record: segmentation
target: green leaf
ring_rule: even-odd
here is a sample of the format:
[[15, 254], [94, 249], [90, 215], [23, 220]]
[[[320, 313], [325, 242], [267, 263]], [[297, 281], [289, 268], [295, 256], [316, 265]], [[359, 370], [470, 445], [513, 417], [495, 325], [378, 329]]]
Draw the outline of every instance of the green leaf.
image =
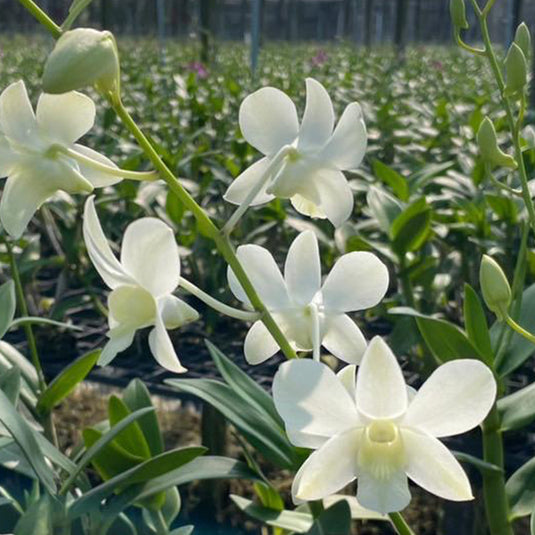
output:
[[130, 414], [125, 418], [120, 421], [117, 425], [113, 427], [88, 448], [78, 463], [75, 471], [71, 473], [69, 478], [64, 482], [62, 489], [68, 489], [79, 475], [81, 471], [85, 469], [90, 462], [92, 462], [93, 458], [106, 448], [106, 446], [114, 440], [118, 434], [138, 419], [151, 411], [155, 411], [153, 407], [145, 407], [147, 408], [140, 409]]
[[45, 535], [53, 532], [52, 527], [52, 522], [53, 512], [51, 500], [47, 494], [44, 494], [39, 500], [31, 504], [24, 514], [17, 523], [14, 530], [14, 535], [42, 534]]
[[231, 494], [230, 497], [240, 510], [244, 512], [251, 517], [264, 523], [270, 526], [279, 528], [298, 533], [306, 533], [312, 527], [314, 520], [312, 514], [294, 511], [272, 509], [255, 503], [245, 498]]
[[403, 255], [409, 252], [419, 250], [428, 238], [431, 228], [431, 210], [424, 198], [422, 198], [410, 205], [393, 221], [391, 226], [392, 248], [399, 255]]
[[117, 470], [115, 475], [103, 483], [87, 492], [84, 497], [98, 503], [108, 497], [116, 491], [123, 491], [128, 487], [132, 485], [142, 483], [170, 472], [190, 462], [206, 452], [206, 448], [200, 446], [198, 447], [187, 447], [178, 449], [163, 453], [158, 456], [129, 468], [123, 471]]
[[510, 431], [523, 428], [535, 420], [535, 383], [498, 400], [497, 407], [500, 414], [501, 424], [502, 431]]
[[54, 494], [56, 489], [53, 472], [47, 463], [43, 454], [35, 437], [32, 429], [11, 403], [9, 399], [4, 392], [0, 389], [0, 421], [5, 427], [21, 449], [36, 475], [41, 482], [50, 493]]
[[442, 363], [451, 360], [463, 358], [482, 358], [478, 351], [470, 341], [464, 332], [459, 328], [446, 320], [424, 315], [408, 307], [397, 307], [389, 310], [389, 314], [406, 315], [411, 316], [415, 318], [421, 334], [432, 353]]
[[[164, 448], [163, 443], [163, 438], [160, 429], [157, 416], [155, 412], [151, 412], [138, 420], [139, 425], [151, 452], [151, 456], [156, 456], [163, 452]], [[143, 382], [138, 379], [134, 379], [128, 385], [122, 394], [122, 398], [124, 402], [132, 412], [145, 407], [153, 407], [149, 391]]]
[[15, 367], [19, 369], [29, 388], [35, 393], [38, 389], [38, 377], [34, 367], [33, 366], [24, 355], [11, 345], [5, 342], [0, 340], [0, 362], [3, 362], [10, 367]]
[[67, 367], [52, 381], [41, 395], [37, 404], [37, 411], [41, 414], [47, 414], [70, 394], [80, 382], [84, 380], [96, 364], [100, 356], [100, 350], [95, 350], [80, 357], [73, 362]]
[[512, 518], [517, 518], [531, 514], [535, 507], [535, 457], [526, 463], [513, 474], [506, 483], [506, 492], [508, 497], [510, 508], [510, 513]]
[[351, 511], [348, 502], [344, 500], [340, 500], [325, 510], [316, 520], [313, 525], [307, 533], [307, 535], [350, 535], [351, 529]]
[[285, 468], [293, 468], [296, 462], [296, 451], [294, 447], [274, 424], [272, 420], [252, 406], [245, 404], [242, 398], [238, 395], [227, 385], [217, 381], [206, 379], [170, 379], [165, 382], [180, 391], [189, 393], [200, 398], [214, 407], [238, 429], [250, 443], [254, 447], [267, 458], [279, 466]]
[[408, 201], [409, 195], [409, 188], [406, 179], [399, 173], [390, 167], [378, 160], [374, 159], [372, 163], [372, 166], [375, 176], [391, 187], [395, 195], [402, 201]]
[[487, 473], [489, 472], [500, 473], [504, 471], [501, 468], [491, 463], [486, 462], [479, 458], [463, 452], [455, 451], [451, 450], [455, 457], [458, 461], [467, 463], [471, 464], [477, 468], [481, 473]]
[[[511, 342], [505, 352], [503, 357], [497, 365], [497, 370], [500, 376], [506, 376], [525, 362], [535, 351], [535, 345], [517, 333], [512, 334]], [[530, 332], [535, 332], [535, 283], [523, 291], [520, 314], [518, 320], [515, 319], [523, 328]], [[496, 340], [503, 325], [497, 322], [491, 327], [491, 339]]]
[[[223, 457], [211, 456], [206, 456], [197, 458], [183, 466], [166, 474], [152, 479], [146, 483], [132, 486], [104, 506], [104, 512], [110, 516], [117, 515], [130, 505], [142, 501], [170, 488], [198, 480], [215, 479], [243, 479], [258, 480], [258, 475], [246, 465], [236, 460]], [[99, 507], [101, 502], [99, 498], [95, 500], [91, 493], [87, 493], [74, 501], [69, 510], [69, 517], [73, 519], [94, 510]]]
[[465, 284], [464, 315], [465, 328], [469, 339], [483, 357], [484, 362], [491, 367], [495, 356], [494, 355], [492, 348], [489, 330], [484, 310], [478, 296], [474, 290], [469, 284]]
[[5, 394], [13, 406], [13, 407], [17, 407], [21, 386], [21, 371], [17, 368], [11, 368], [4, 373], [0, 375], [0, 388]]
[[395, 219], [401, 214], [403, 209], [401, 204], [395, 197], [376, 187], [371, 186], [367, 195], [367, 203], [381, 230], [390, 237], [391, 235], [391, 227]]
[[208, 349], [219, 371], [227, 383], [233, 390], [237, 394], [242, 397], [246, 403], [250, 403], [261, 412], [271, 417], [274, 424], [284, 430], [284, 424], [277, 412], [272, 398], [269, 394], [219, 350], [218, 348], [208, 341], [205, 341]]
[[[138, 422], [135, 421], [116, 436], [115, 441], [117, 444], [133, 455], [145, 459], [150, 458], [151, 454], [148, 444]], [[109, 418], [111, 429], [131, 414], [130, 410], [123, 400], [113, 395], [109, 397], [108, 412]]]
[[511, 199], [502, 195], [496, 195], [486, 194], [485, 199], [490, 207], [497, 216], [501, 219], [512, 224], [515, 224], [517, 220], [518, 209], [516, 203]]
[[0, 286], [0, 338], [2, 338], [10, 327], [14, 317], [16, 309], [16, 302], [15, 285], [12, 280], [9, 280]]
[[[143, 462], [144, 458], [133, 454], [121, 446], [114, 440], [94, 456], [91, 462], [103, 480], [106, 481], [137, 466]], [[85, 428], [82, 433], [85, 446], [89, 449], [93, 447], [103, 437], [103, 433], [97, 429], [93, 428]]]

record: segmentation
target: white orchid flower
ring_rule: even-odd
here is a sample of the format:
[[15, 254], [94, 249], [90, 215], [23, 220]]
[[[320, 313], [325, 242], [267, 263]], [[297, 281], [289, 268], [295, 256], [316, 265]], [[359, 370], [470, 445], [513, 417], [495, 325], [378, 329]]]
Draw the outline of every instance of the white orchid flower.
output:
[[108, 298], [109, 316], [109, 340], [102, 352], [99, 364], [106, 365], [119, 353], [131, 345], [137, 330], [145, 327], [154, 326], [149, 335], [149, 346], [154, 357], [161, 366], [179, 374], [188, 371], [180, 363], [166, 329], [174, 329], [199, 318], [197, 311], [172, 294], [180, 283], [180, 258], [173, 232], [166, 224], [155, 218], [146, 217], [131, 223], [125, 231], [122, 243], [120, 262], [114, 255], [104, 234], [96, 213], [92, 195], [85, 203], [83, 230], [84, 240], [91, 260], [104, 281], [112, 290]]
[[116, 183], [123, 178], [146, 178], [148, 174], [120, 170], [111, 160], [87, 147], [75, 142], [93, 127], [95, 116], [95, 105], [89, 97], [77, 92], [71, 92], [58, 95], [42, 94], [39, 99], [35, 115], [23, 81], [18, 81], [8, 86], [0, 95], [0, 177], [8, 177], [0, 203], [0, 219], [7, 232], [15, 238], [20, 237], [37, 209], [49, 198], [59, 191], [70, 193], [89, 193], [96, 187], [105, 187]]
[[[250, 167], [235, 179], [225, 194], [226, 201], [244, 206], [263, 204], [277, 197], [290, 199], [296, 210], [303, 214], [318, 218], [328, 218], [335, 226], [339, 226], [350, 217], [353, 207], [353, 193], [342, 171], [356, 169], [363, 159], [367, 144], [366, 128], [359, 103], [353, 102], [347, 106], [335, 128], [335, 118], [332, 102], [325, 88], [316, 80], [308, 77], [306, 81], [307, 94], [305, 111], [300, 126], [295, 105], [285, 93], [273, 87], [263, 87], [245, 98], [240, 108], [239, 121], [244, 138], [266, 156]], [[231, 229], [237, 217], [228, 224]]]
[[[314, 351], [314, 357], [318, 360], [321, 345], [337, 357], [349, 363], [358, 363], [366, 347], [366, 341], [361, 331], [347, 313], [366, 309], [375, 306], [384, 296], [388, 288], [389, 278], [387, 267], [373, 254], [368, 252], [352, 252], [342, 256], [336, 263], [322, 285], [321, 278], [321, 265], [317, 239], [313, 231], [303, 231], [293, 242], [289, 249], [285, 264], [283, 277], [272, 255], [265, 248], [255, 245], [240, 246], [237, 250], [237, 255], [258, 294], [290, 342], [297, 350]], [[244, 350], [247, 361], [251, 364], [259, 364], [274, 355], [279, 349], [277, 343], [261, 321], [255, 321], [246, 337]], [[228, 277], [230, 288], [237, 299], [250, 306], [250, 302], [230, 267]]]
[[274, 378], [273, 395], [276, 407], [284, 420], [289, 439], [297, 446], [315, 449], [297, 473], [292, 486], [292, 494], [295, 501], [317, 500], [337, 492], [357, 478], [357, 500], [363, 507], [382, 513], [396, 512], [406, 507], [410, 501], [408, 478], [431, 493], [449, 500], [460, 501], [473, 499], [468, 478], [455, 457], [438, 439], [466, 432], [481, 423], [493, 405], [496, 394], [496, 385], [492, 372], [478, 360], [453, 360], [439, 367], [415, 394], [406, 386], [400, 367], [388, 346], [380, 337], [374, 337], [364, 355], [355, 381], [355, 366], [347, 366], [337, 376], [324, 364], [311, 360], [296, 360], [283, 363]]

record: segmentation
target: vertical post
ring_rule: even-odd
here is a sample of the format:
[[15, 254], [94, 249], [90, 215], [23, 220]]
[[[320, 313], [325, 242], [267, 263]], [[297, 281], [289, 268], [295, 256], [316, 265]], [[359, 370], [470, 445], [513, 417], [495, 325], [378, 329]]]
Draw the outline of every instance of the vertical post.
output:
[[359, 0], [351, 0], [352, 20], [352, 36], [354, 42], [360, 42], [360, 30], [358, 22], [359, 22]]
[[252, 0], [251, 3], [251, 57], [250, 55], [251, 70], [253, 77], [256, 75], [260, 45], [261, 0]]
[[384, 0], [381, 0], [379, 4], [376, 5], [375, 32], [375, 37], [376, 41], [379, 45], [383, 43], [384, 29], [384, 10], [385, 6], [384, 4]]
[[213, 6], [213, 0], [200, 0], [199, 11], [199, 15], [201, 47], [201, 61], [204, 63], [208, 63], [210, 57], [211, 25]]
[[364, 21], [364, 43], [366, 47], [370, 47], [372, 42], [372, 32], [373, 10], [373, 0], [365, 0]]
[[404, 50], [405, 42], [405, 30], [407, 14], [407, 0], [397, 0], [396, 7], [395, 25], [394, 42], [395, 46], [397, 50], [398, 54], [402, 54]]
[[165, 4], [165, 0], [157, 0], [156, 6], [157, 14], [157, 32], [159, 45], [160, 57], [161, 61], [165, 63]]
[[336, 39], [343, 39], [345, 35], [346, 25], [346, 0], [341, 0], [338, 5], [339, 5], [337, 17], [337, 22]]

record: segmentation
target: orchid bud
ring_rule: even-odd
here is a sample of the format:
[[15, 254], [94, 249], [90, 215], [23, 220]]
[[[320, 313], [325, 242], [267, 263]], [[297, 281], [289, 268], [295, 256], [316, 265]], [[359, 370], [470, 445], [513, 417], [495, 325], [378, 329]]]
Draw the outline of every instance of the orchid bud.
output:
[[507, 81], [504, 93], [507, 96], [511, 96], [523, 91], [527, 83], [527, 61], [523, 51], [516, 43], [512, 43], [505, 60], [506, 76]]
[[457, 28], [464, 29], [468, 29], [469, 25], [466, 16], [466, 9], [465, 5], [464, 0], [450, 0], [450, 13], [453, 25]]
[[503, 271], [497, 262], [487, 255], [483, 255], [480, 267], [480, 284], [484, 299], [487, 306], [497, 317], [500, 320], [505, 320], [508, 315], [508, 309], [512, 298], [510, 285]]
[[514, 43], [521, 49], [524, 54], [525, 58], [529, 58], [531, 54], [531, 37], [530, 32], [526, 24], [523, 21], [518, 27], [515, 34]]
[[58, 40], [45, 65], [43, 77], [43, 87], [45, 92], [55, 94], [81, 89], [92, 85], [105, 92], [112, 92], [118, 94], [120, 85], [120, 70], [117, 46], [113, 35], [107, 31], [101, 31], [85, 28], [79, 28], [63, 34]]
[[493, 168], [499, 166], [514, 168], [518, 167], [513, 157], [503, 152], [498, 146], [496, 132], [492, 122], [487, 116], [481, 123], [477, 136], [477, 140], [482, 158], [487, 163]]

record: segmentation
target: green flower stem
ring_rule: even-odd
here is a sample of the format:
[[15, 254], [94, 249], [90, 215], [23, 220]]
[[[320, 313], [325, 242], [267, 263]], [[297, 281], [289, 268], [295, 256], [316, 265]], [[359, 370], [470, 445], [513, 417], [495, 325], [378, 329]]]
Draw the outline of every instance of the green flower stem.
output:
[[483, 489], [486, 511], [488, 525], [491, 535], [513, 535], [513, 531], [509, 518], [509, 507], [505, 489], [504, 470], [504, 455], [502, 433], [500, 427], [500, 417], [495, 403], [489, 414], [482, 425], [483, 437], [483, 453], [484, 461], [497, 466], [503, 470], [499, 472], [488, 470], [483, 471]]
[[535, 344], [535, 335], [532, 334], [527, 331], [517, 323], [509, 316], [507, 316], [505, 320], [507, 324], [508, 325], [515, 331], [522, 336], [531, 342]]
[[108, 97], [112, 106], [126, 127], [136, 139], [138, 143], [173, 193], [186, 208], [191, 211], [197, 221], [200, 231], [206, 236], [213, 240], [217, 248], [236, 276], [254, 309], [261, 314], [261, 319], [287, 358], [296, 358], [296, 353], [275, 321], [263, 303], [238, 259], [228, 237], [221, 232], [201, 207], [185, 189], [164, 162], [124, 106], [120, 98], [109, 93]]
[[394, 526], [396, 530], [399, 535], [415, 535], [400, 513], [394, 512], [396, 513], [389, 513], [389, 518]]
[[62, 33], [62, 29], [40, 8], [31, 0], [19, 0], [20, 3], [42, 24], [52, 35], [56, 40], [60, 37]]
[[124, 178], [141, 181], [156, 181], [159, 177], [159, 173], [156, 171], [138, 171], [126, 170], [109, 166], [84, 155], [76, 151], [63, 146], [57, 146], [56, 150], [63, 153], [73, 159], [97, 171], [99, 171], [115, 177]]
[[[6, 239], [4, 240], [7, 250], [10, 262], [11, 274], [15, 284], [20, 315], [26, 319], [29, 315], [25, 295], [12, 247], [10, 242]], [[37, 373], [40, 392], [46, 390], [46, 384], [42, 367], [39, 356], [36, 342], [31, 323], [25, 323], [23, 324], [27, 340], [32, 363]]]
[[184, 289], [215, 310], [227, 316], [246, 321], [256, 321], [260, 319], [260, 313], [253, 311], [241, 310], [227, 305], [217, 300], [189, 281], [181, 277], [179, 286]]
[[[17, 295], [17, 301], [20, 313], [25, 318], [29, 317], [24, 291], [12, 247], [8, 239], [5, 239], [4, 242], [6, 246], [10, 262], [11, 274], [14, 281]], [[42, 367], [32, 326], [30, 322], [23, 323], [29, 349], [31, 360], [37, 374], [38, 379], [39, 391], [44, 392], [47, 387]], [[57, 437], [52, 414], [50, 413], [43, 415], [40, 419], [43, 426], [45, 435], [53, 444], [57, 446]]]
[[[479, 20], [487, 57], [499, 88], [502, 104], [506, 113], [512, 135], [515, 154], [515, 159], [517, 163], [522, 189], [522, 195], [528, 214], [531, 227], [535, 234], [535, 209], [528, 185], [528, 179], [522, 153], [520, 134], [521, 124], [515, 120], [511, 105], [508, 99], [504, 96], [505, 84], [504, 78], [491, 42], [487, 21], [487, 15], [494, 2], [489, 0], [484, 10], [476, 12]], [[472, 0], [473, 4], [477, 2]]]

